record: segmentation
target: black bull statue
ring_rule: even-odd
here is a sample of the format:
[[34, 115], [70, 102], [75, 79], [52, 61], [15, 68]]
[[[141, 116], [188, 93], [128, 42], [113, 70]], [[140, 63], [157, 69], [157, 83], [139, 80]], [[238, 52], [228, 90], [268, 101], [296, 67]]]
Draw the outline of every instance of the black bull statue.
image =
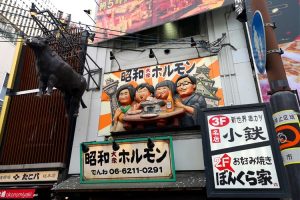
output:
[[86, 108], [82, 100], [82, 96], [87, 86], [86, 80], [83, 76], [79, 74], [67, 63], [54, 51], [50, 50], [47, 39], [38, 37], [27, 38], [26, 43], [33, 51], [35, 55], [36, 61], [36, 69], [38, 77], [39, 83], [38, 87], [39, 89], [37, 96], [41, 96], [46, 93], [46, 95], [50, 95], [53, 91], [53, 87], [55, 87], [62, 92], [63, 96], [64, 96], [65, 106], [68, 114], [72, 114], [74, 116], [78, 115], [79, 106], [81, 102], [83, 108]]

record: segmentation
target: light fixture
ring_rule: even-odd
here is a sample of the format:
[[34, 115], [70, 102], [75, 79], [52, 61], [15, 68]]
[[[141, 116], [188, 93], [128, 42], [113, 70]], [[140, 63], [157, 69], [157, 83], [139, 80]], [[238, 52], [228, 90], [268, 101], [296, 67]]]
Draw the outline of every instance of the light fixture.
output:
[[115, 58], [115, 57], [112, 51], [110, 51], [110, 60], [114, 60]]
[[273, 9], [272, 10], [273, 15], [274, 14], [278, 12], [279, 10], [279, 8], [275, 8]]
[[89, 10], [83, 10], [84, 12], [90, 15], [91, 13], [91, 9], [87, 9]]
[[69, 25], [71, 20], [71, 14], [67, 14], [65, 21], [66, 24]]
[[57, 14], [57, 18], [60, 19], [63, 17], [63, 12], [59, 10], [58, 10]]
[[89, 150], [89, 148], [86, 144], [82, 143], [81, 144], [81, 148], [83, 153], [87, 153]]
[[115, 151], [119, 150], [120, 148], [119, 144], [116, 143], [115, 140], [113, 140], [112, 145], [112, 149]]
[[191, 47], [195, 47], [196, 45], [196, 43], [193, 37], [191, 37]]
[[36, 7], [34, 3], [32, 3], [30, 10], [30, 15], [32, 16], [36, 16], [37, 15], [37, 11]]
[[245, 23], [243, 22], [247, 22], [247, 16], [246, 9], [245, 0], [235, 0], [234, 4], [234, 8], [236, 16], [236, 19], [239, 21]]
[[120, 65], [118, 61], [114, 55], [112, 51], [110, 51], [110, 60], [115, 60], [116, 61], [118, 66], [119, 66], [119, 71], [121, 71], [121, 69]]
[[151, 138], [148, 138], [147, 145], [147, 146], [149, 149], [153, 149], [155, 145], [153, 141], [152, 142]]
[[196, 45], [197, 45], [197, 44], [193, 37], [191, 37], [191, 47], [195, 47], [195, 48], [197, 51], [198, 57], [200, 57], [199, 51]]
[[96, 23], [96, 21], [90, 16], [91, 12], [91, 9], [85, 9], [87, 10], [83, 10], [94, 23], [95, 25]]
[[157, 66], [159, 64], [158, 61], [158, 60], [151, 47], [150, 49], [149, 58], [155, 58], [157, 62]]
[[95, 37], [95, 33], [91, 33], [89, 36], [89, 39], [93, 42]]

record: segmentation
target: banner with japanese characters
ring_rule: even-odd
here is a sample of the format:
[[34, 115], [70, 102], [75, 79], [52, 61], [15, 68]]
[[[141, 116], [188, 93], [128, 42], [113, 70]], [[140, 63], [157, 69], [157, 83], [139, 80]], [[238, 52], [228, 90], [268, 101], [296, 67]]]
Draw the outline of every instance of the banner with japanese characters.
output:
[[0, 199], [33, 199], [35, 194], [36, 189], [0, 189]]
[[[263, 189], [270, 188], [272, 189], [280, 187], [271, 148], [270, 146], [266, 147], [261, 147], [227, 153], [217, 154], [212, 157], [213, 162], [214, 180], [215, 188], [226, 189], [242, 188], [247, 189], [251, 189], [256, 188]], [[260, 152], [259, 154], [256, 152]]]
[[258, 142], [269, 141], [269, 138], [264, 115], [263, 111], [257, 111], [253, 112], [237, 113], [228, 114], [214, 115], [208, 116], [208, 124], [210, 136], [211, 146], [211, 150], [219, 150], [225, 147], [229, 148], [230, 147], [234, 147], [256, 143]]
[[223, 93], [220, 78], [220, 68], [217, 56], [206, 57], [180, 61], [152, 66], [137, 68], [114, 72], [104, 74], [103, 92], [101, 98], [101, 112], [99, 118], [98, 136], [108, 135], [112, 132], [118, 133], [126, 131], [135, 131], [166, 128], [174, 128], [200, 126], [200, 120], [199, 116], [201, 108], [223, 106], [224, 102]]
[[112, 141], [89, 143], [83, 143], [84, 147], [81, 153], [81, 183], [98, 183], [121, 182], [140, 182], [163, 181], [176, 181], [172, 141], [171, 137], [159, 137], [161, 138], [145, 139], [139, 139]]
[[275, 128], [280, 146], [280, 148], [282, 155], [284, 163], [284, 165], [296, 164], [300, 164], [300, 122], [297, 114], [298, 113], [293, 110], [282, 110], [284, 111], [277, 112], [273, 114], [273, 119], [275, 124]]
[[98, 42], [124, 35], [128, 33], [133, 33], [163, 24], [172, 21], [185, 18], [205, 12], [231, 4], [235, 1], [231, 0], [167, 0], [99, 0], [95, 0], [98, 6], [96, 16], [96, 26], [101, 28], [102, 31], [96, 33], [96, 41]]
[[279, 148], [269, 108], [266, 104], [251, 104], [247, 105], [235, 106], [204, 109], [202, 126], [204, 131], [203, 136], [203, 145], [207, 180], [208, 184], [207, 187], [208, 195], [212, 197], [245, 197], [250, 198], [259, 197], [279, 197], [287, 195], [287, 181]]
[[0, 183], [10, 183], [29, 182], [42, 182], [57, 181], [59, 172], [60, 171], [57, 170], [53, 171], [39, 171], [21, 172], [8, 172], [0, 173]]

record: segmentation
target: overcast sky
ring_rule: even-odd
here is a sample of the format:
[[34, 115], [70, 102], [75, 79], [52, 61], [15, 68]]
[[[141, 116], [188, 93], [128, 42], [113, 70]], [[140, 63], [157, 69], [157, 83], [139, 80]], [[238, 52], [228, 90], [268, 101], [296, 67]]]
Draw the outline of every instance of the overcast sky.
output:
[[95, 0], [50, 0], [57, 9], [63, 11], [65, 15], [65, 13], [67, 13], [71, 14], [71, 21], [78, 22], [80, 21], [81, 23], [90, 25], [94, 25], [93, 21], [88, 17], [86, 13], [83, 12], [83, 10], [87, 9], [91, 9], [92, 11], [91, 15], [90, 15], [94, 20], [95, 14], [95, 10], [97, 6], [97, 5], [95, 2]]

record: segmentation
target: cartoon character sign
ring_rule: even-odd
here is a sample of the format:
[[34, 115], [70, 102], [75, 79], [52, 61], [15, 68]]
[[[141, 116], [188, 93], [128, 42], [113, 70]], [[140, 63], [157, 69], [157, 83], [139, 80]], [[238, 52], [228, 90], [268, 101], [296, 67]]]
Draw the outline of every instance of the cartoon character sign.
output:
[[220, 106], [224, 105], [222, 90], [220, 83], [219, 63], [216, 55], [211, 57], [201, 58], [153, 66], [132, 69], [116, 72], [108, 73], [104, 75], [103, 91], [101, 101], [101, 114], [99, 118], [99, 127], [98, 131], [99, 135], [110, 135], [111, 132], [119, 133], [124, 131], [154, 129], [169, 127], [188, 127], [199, 126], [199, 114], [202, 108]]

